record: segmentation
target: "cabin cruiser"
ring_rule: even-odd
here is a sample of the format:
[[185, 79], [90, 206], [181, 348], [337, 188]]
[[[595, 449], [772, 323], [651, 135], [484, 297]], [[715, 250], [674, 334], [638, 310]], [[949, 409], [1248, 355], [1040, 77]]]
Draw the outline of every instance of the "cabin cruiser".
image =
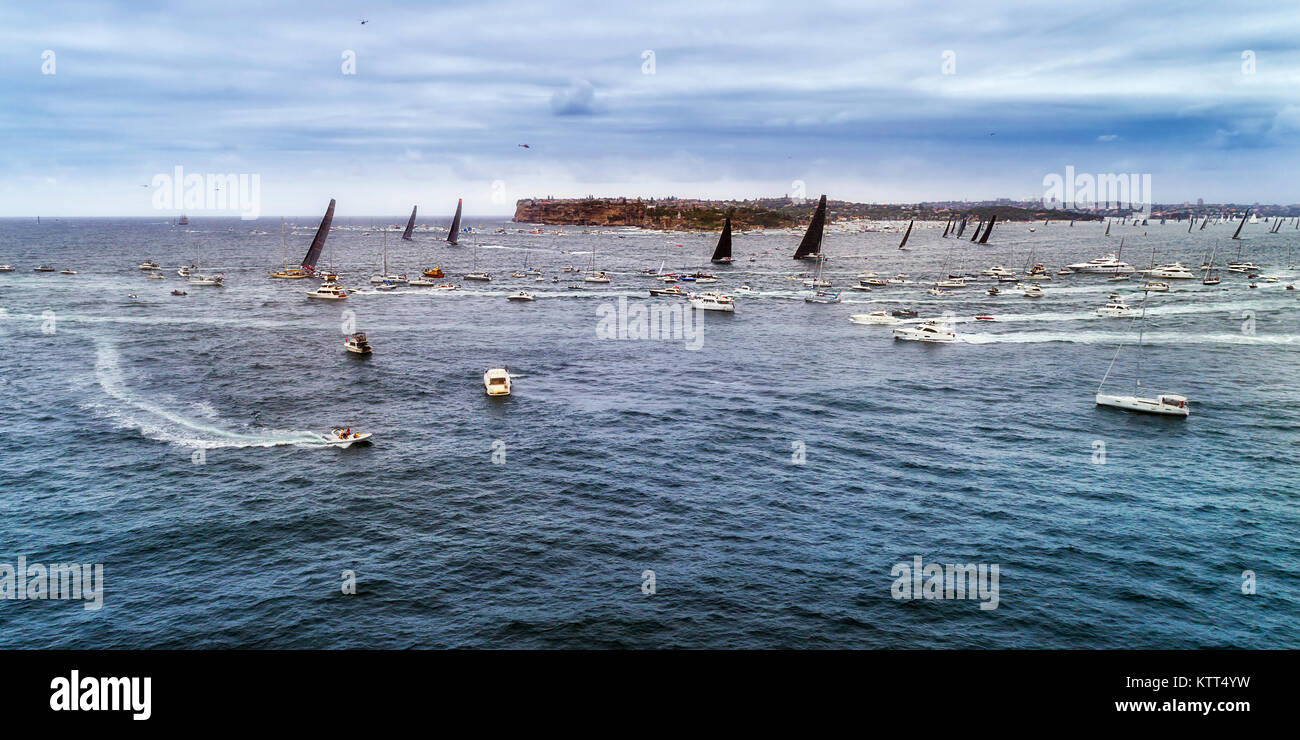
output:
[[353, 444], [367, 441], [372, 437], [371, 433], [354, 432], [349, 428], [334, 428], [328, 435], [324, 435], [323, 439], [326, 444], [343, 448], [347, 448]]
[[840, 302], [842, 291], [818, 291], [812, 296], [808, 296], [804, 299], [806, 303], [829, 304], [835, 304]]
[[345, 349], [349, 352], [357, 354], [367, 355], [372, 353], [372, 348], [366, 336], [363, 332], [356, 332], [352, 334], [346, 335], [344, 341]]
[[145, 261], [138, 266], [138, 269], [146, 271], [150, 271], [157, 270], [161, 269], [158, 264], [152, 261]]
[[660, 296], [670, 296], [689, 297], [689, 293], [681, 288], [680, 286], [675, 285], [668, 288], [660, 289], [650, 289], [649, 293], [651, 297]]
[[986, 277], [1004, 277], [1002, 276], [1012, 277], [1016, 274], [1013, 271], [1009, 270], [1001, 265], [994, 265], [993, 267], [980, 271], [979, 275]]
[[690, 303], [695, 307], [704, 310], [730, 312], [734, 312], [734, 301], [728, 296], [715, 293], [707, 292], [699, 295], [691, 295], [689, 298]]
[[1171, 265], [1158, 265], [1147, 269], [1138, 271], [1150, 278], [1177, 279], [1194, 279], [1194, 274], [1186, 267], [1177, 262]]
[[1023, 296], [1029, 298], [1038, 298], [1043, 297], [1044, 291], [1038, 285], [1030, 284], [1023, 287]]
[[756, 291], [750, 285], [746, 284], [742, 284], [737, 290], [736, 292], [742, 295], [749, 295], [756, 294]]
[[1188, 417], [1190, 412], [1187, 398], [1181, 395], [1169, 394], [1162, 394], [1154, 399], [1132, 396], [1122, 396], [1096, 393], [1096, 405], [1148, 413], [1184, 417]]
[[486, 394], [489, 396], [508, 396], [511, 392], [511, 377], [508, 372], [508, 366], [500, 368], [491, 368], [486, 370], [483, 376], [483, 382]]
[[56, 272], [56, 268], [46, 265], [41, 265], [34, 268], [34, 272]]
[[883, 325], [894, 324], [898, 323], [899, 319], [882, 310], [866, 314], [854, 314], [849, 316], [849, 320], [853, 323], [858, 324]]
[[444, 271], [439, 267], [434, 267], [432, 268], [427, 268], [423, 270], [423, 276], [426, 278], [441, 278], [445, 277]]
[[464, 275], [462, 279], [467, 280], [487, 282], [492, 280], [490, 274], [481, 272], [472, 272]]
[[508, 300], [513, 301], [535, 301], [535, 297], [525, 291], [522, 290], [517, 293], [507, 296]]
[[895, 340], [946, 343], [955, 342], [957, 337], [949, 325], [939, 320], [930, 320], [919, 324], [896, 327], [892, 332]]
[[204, 286], [214, 286], [219, 287], [223, 286], [224, 275], [209, 275], [197, 274], [190, 277], [188, 281], [189, 285]]
[[1130, 274], [1135, 272], [1135, 268], [1120, 260], [1117, 254], [1112, 253], [1104, 257], [1094, 259], [1087, 262], [1071, 264], [1066, 266], [1071, 270], [1078, 273], [1097, 273]]
[[611, 281], [607, 274], [603, 272], [596, 272], [584, 278], [584, 282], [591, 283], [599, 283], [603, 284], [610, 283]]
[[340, 300], [344, 299], [348, 296], [348, 292], [335, 283], [322, 283], [319, 287], [312, 291], [306, 293], [307, 297], [316, 299], [329, 300]]
[[1143, 285], [1143, 290], [1154, 292], [1168, 292], [1171, 286], [1167, 283], [1156, 281], [1149, 281]]
[[1125, 303], [1122, 299], [1113, 298], [1103, 307], [1096, 309], [1097, 315], [1107, 317], [1130, 317], [1135, 315], [1136, 311]]

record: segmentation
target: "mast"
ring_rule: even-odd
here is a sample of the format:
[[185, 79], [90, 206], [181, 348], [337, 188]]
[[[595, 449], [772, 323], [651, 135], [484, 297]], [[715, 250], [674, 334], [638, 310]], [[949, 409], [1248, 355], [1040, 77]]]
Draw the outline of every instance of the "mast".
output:
[[412, 234], [415, 223], [417, 207], [414, 205], [403, 236], [401, 238], [408, 241], [412, 239]]
[[386, 243], [387, 225], [382, 226], [383, 231], [382, 242], [382, 274], [385, 279], [389, 276], [386, 259]]
[[826, 213], [826, 194], [820, 196], [819, 203], [805, 234], [793, 256], [794, 259], [803, 259], [813, 255], [820, 255], [821, 251]]
[[301, 265], [302, 269], [309, 271], [313, 271], [326, 241], [331, 225], [335, 207], [335, 199], [331, 199], [317, 232]]
[[909, 237], [913, 227], [914, 219], [909, 221], [909, 225], [901, 242], [898, 248], [902, 251], [904, 249]]
[[287, 264], [287, 248], [285, 238], [285, 224], [283, 216], [281, 219], [281, 232], [282, 250], [283, 270], [287, 272], [288, 269]]
[[456, 211], [448, 233], [446, 241], [451, 245], [456, 246], [459, 244], [458, 235], [461, 221], [463, 200], [458, 198], [458, 203]]
[[711, 259], [712, 262], [729, 261], [732, 259], [732, 238], [730, 217], [728, 214], [725, 218], [724, 226]]

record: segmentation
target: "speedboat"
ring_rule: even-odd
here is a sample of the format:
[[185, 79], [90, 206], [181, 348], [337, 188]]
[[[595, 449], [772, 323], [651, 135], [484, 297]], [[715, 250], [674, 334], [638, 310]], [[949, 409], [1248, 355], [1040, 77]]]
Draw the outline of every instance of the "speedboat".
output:
[[598, 272], [584, 278], [584, 282], [591, 283], [610, 283], [611, 281], [607, 274], [603, 272]]
[[1130, 274], [1135, 272], [1135, 268], [1120, 260], [1117, 254], [1112, 253], [1104, 257], [1094, 259], [1086, 262], [1067, 265], [1068, 269], [1080, 273], [1097, 273]]
[[1024, 297], [1033, 298], [1038, 298], [1043, 297], [1044, 291], [1038, 285], [1030, 284], [1025, 286], [1023, 292]]
[[522, 290], [517, 293], [507, 296], [508, 300], [513, 301], [519, 301], [523, 302], [535, 300], [534, 296]]
[[426, 268], [423, 272], [423, 276], [427, 278], [441, 278], [445, 277], [444, 271], [439, 267], [434, 267], [432, 268]]
[[940, 297], [952, 295], [950, 290], [943, 288], [937, 284], [926, 292], [933, 296]]
[[890, 285], [889, 281], [877, 278], [869, 278], [862, 282], [866, 285], [876, 287], [884, 287]]
[[160, 271], [154, 271], [147, 274], [147, 279], [161, 280], [166, 278]]
[[491, 368], [486, 370], [483, 376], [483, 382], [486, 394], [489, 396], [508, 396], [511, 392], [511, 378], [508, 372], [508, 366], [500, 368]]
[[74, 270], [70, 269], [65, 269], [58, 272], [64, 275], [75, 275], [78, 273]]
[[356, 332], [352, 334], [346, 335], [344, 341], [345, 349], [349, 352], [357, 354], [367, 355], [372, 353], [372, 348], [366, 336], [363, 332]]
[[1149, 281], [1143, 285], [1143, 290], [1154, 292], [1168, 292], [1171, 286], [1167, 283], [1156, 281]]
[[1154, 399], [1132, 396], [1122, 396], [1097, 393], [1095, 398], [1097, 405], [1132, 411], [1173, 416], [1188, 417], [1190, 412], [1188, 401], [1184, 396], [1171, 394], [1162, 394]]
[[156, 263], [151, 261], [145, 261], [138, 266], [138, 269], [146, 271], [160, 270], [160, 266]]
[[349, 428], [333, 428], [329, 434], [323, 436], [323, 440], [326, 444], [343, 448], [347, 448], [354, 444], [368, 441], [373, 435], [367, 432], [354, 432]]
[[0, 264], [0, 272], [11, 272], [15, 271], [15, 268], [7, 264]]
[[695, 307], [704, 310], [730, 312], [734, 312], [735, 309], [733, 300], [728, 296], [715, 293], [708, 292], [698, 295], [691, 295], [689, 298], [690, 303]]
[[864, 292], [871, 292], [872, 288], [865, 284], [860, 283], [860, 284], [851, 287], [850, 289], [855, 291]]
[[335, 283], [324, 283], [314, 290], [306, 292], [307, 297], [316, 299], [329, 300], [340, 300], [344, 299], [348, 296], [348, 292]]
[[34, 272], [55, 272], [56, 268], [46, 265], [41, 265], [34, 268]]
[[804, 299], [806, 303], [829, 304], [835, 304], [841, 302], [841, 295], [842, 291], [818, 291], [812, 296], [808, 296]]
[[737, 290], [736, 292], [742, 295], [751, 295], [757, 293], [750, 285], [746, 284], [742, 284]]
[[1096, 309], [1097, 315], [1105, 317], [1117, 317], [1121, 318], [1135, 315], [1135, 310], [1129, 306], [1120, 299], [1112, 299], [1103, 307]]
[[455, 284], [449, 283], [436, 285], [434, 290], [455, 290], [459, 288], [459, 286]]
[[689, 297], [689, 293], [681, 288], [680, 286], [675, 285], [668, 288], [660, 289], [650, 289], [649, 292], [650, 296], [670, 296]]
[[481, 272], [472, 272], [464, 275], [462, 279], [467, 280], [487, 282], [492, 280], [490, 274]]
[[386, 281], [381, 283], [374, 286], [376, 290], [385, 291], [390, 291], [394, 290], [399, 286], [394, 282]]
[[893, 331], [893, 335], [896, 340], [943, 343], [955, 342], [957, 338], [951, 327], [939, 320], [930, 320], [919, 324], [896, 327]]
[[853, 323], [858, 324], [881, 325], [896, 324], [900, 320], [890, 315], [888, 312], [882, 310], [866, 314], [855, 314], [849, 316], [849, 320]]
[[208, 286], [223, 287], [224, 275], [205, 275], [200, 274], [193, 275], [188, 279], [188, 284], [198, 286]]
[[1014, 272], [1009, 270], [1001, 265], [995, 265], [990, 268], [980, 271], [979, 275], [986, 277], [991, 277], [1014, 276]]
[[1070, 270], [1065, 268], [1058, 270], [1056, 274], [1059, 276], [1066, 276], [1072, 274]]

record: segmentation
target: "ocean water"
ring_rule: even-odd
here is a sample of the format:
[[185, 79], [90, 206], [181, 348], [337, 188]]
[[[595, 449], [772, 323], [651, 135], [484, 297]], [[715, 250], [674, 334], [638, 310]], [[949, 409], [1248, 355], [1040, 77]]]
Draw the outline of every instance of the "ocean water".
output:
[[[1113, 227], [1109, 238], [1098, 224], [1002, 224], [986, 247], [940, 237], [943, 224], [919, 227], [902, 253], [898, 223], [859, 233], [828, 232], [826, 277], [844, 286], [861, 270], [910, 275], [914, 284], [851, 294], [839, 305], [805, 305], [792, 233], [737, 234], [734, 266], [709, 268], [723, 292], [752, 284], [734, 315], [703, 315], [702, 343], [598, 339], [599, 316], [621, 297], [648, 306], [646, 269], [703, 268], [716, 236], [552, 227], [541, 234], [514, 234], [519, 225], [481, 222], [453, 248], [435, 228], [387, 245], [391, 271], [439, 265], [456, 277], [476, 264], [495, 280], [451, 291], [370, 289], [382, 242], [371, 226], [386, 219], [337, 219], [323, 261], [360, 290], [341, 304], [306, 299], [313, 282], [267, 279], [281, 261], [279, 223], [198, 218], [186, 228], [162, 220], [0, 220], [0, 259], [19, 270], [0, 274], [0, 406], [9, 436], [0, 453], [0, 561], [103, 563], [106, 587], [100, 611], [63, 601], [0, 601], [0, 648], [1114, 648], [1300, 648], [1300, 485], [1296, 484], [1300, 415], [1300, 292], [1284, 288], [1300, 279], [1300, 232], [1250, 225], [1235, 243], [1228, 223], [1188, 233], [1185, 224]], [[1185, 421], [1097, 409], [1092, 397], [1114, 357], [1107, 389], [1131, 391], [1137, 366], [1135, 322], [1095, 317], [1111, 289], [1139, 302], [1138, 286], [1076, 275], [1047, 282], [1043, 299], [985, 295], [987, 282], [939, 299], [923, 290], [944, 268], [969, 273], [999, 262], [1019, 271], [1031, 259], [1055, 268], [1119, 249], [1130, 263], [1180, 260], [1194, 269], [1217, 241], [1220, 264], [1241, 250], [1278, 283], [1226, 273], [1218, 288], [1190, 280], [1147, 298], [1140, 380], [1145, 391], [1188, 395], [1193, 414]], [[1000, 572], [998, 608], [983, 611], [976, 600], [895, 600], [892, 567], [921, 555], [926, 563], [997, 564]], [[928, 317], [950, 311], [961, 340], [949, 346], [894, 342], [889, 327], [853, 325], [848, 315], [906, 306]], [[311, 443], [335, 423], [375, 433], [373, 445], [342, 450]], [[516, 376], [511, 398], [487, 399], [481, 389], [483, 368], [504, 364]], [[591, 267], [593, 255], [614, 282], [570, 291], [562, 266]], [[193, 262], [228, 277], [224, 288], [186, 287], [175, 268]], [[370, 337], [376, 353], [363, 359], [343, 351], [341, 332], [351, 322]], [[289, 261], [304, 253], [317, 222], [290, 218]], [[166, 280], [147, 280], [135, 265], [148, 258], [163, 264]], [[545, 271], [545, 282], [507, 277], [526, 263]], [[31, 272], [38, 262], [78, 269], [77, 276]], [[533, 304], [504, 300], [521, 286], [538, 294]], [[356, 573], [356, 594], [340, 593], [344, 570]], [[1256, 594], [1241, 593], [1245, 570], [1254, 571]]]

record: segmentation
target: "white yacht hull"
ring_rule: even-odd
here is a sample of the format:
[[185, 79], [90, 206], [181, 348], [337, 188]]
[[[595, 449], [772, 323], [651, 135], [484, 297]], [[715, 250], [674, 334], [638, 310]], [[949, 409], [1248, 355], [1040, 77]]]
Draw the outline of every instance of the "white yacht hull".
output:
[[1096, 404], [1136, 412], [1183, 417], [1189, 416], [1190, 411], [1187, 406], [1175, 406], [1170, 404], [1162, 403], [1158, 400], [1139, 397], [1110, 395], [1098, 393], [1096, 397]]

